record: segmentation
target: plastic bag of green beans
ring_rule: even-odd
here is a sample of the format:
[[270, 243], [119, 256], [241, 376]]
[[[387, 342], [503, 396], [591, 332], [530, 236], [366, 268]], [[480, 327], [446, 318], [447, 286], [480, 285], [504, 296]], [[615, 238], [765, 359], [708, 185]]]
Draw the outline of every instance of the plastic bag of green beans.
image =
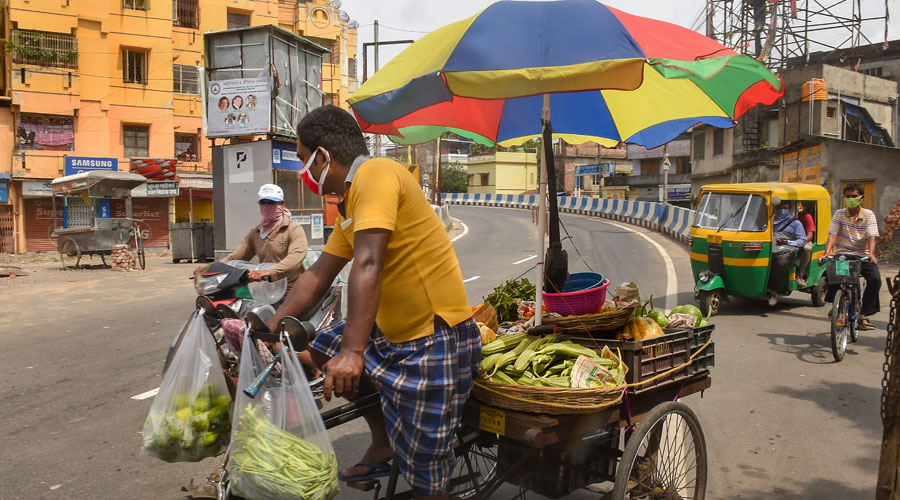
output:
[[253, 345], [249, 335], [245, 332], [234, 421], [229, 464], [233, 493], [242, 497], [263, 500], [301, 499], [306, 500], [331, 500], [339, 492], [336, 457], [303, 370], [289, 346], [283, 345], [280, 375], [270, 374], [253, 399], [243, 392], [266, 367], [266, 363]]

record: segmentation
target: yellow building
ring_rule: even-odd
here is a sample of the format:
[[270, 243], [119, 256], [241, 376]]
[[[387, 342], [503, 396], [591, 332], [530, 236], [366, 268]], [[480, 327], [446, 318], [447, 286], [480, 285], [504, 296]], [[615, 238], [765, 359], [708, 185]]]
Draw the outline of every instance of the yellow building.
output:
[[178, 158], [182, 195], [177, 198], [136, 198], [136, 217], [152, 220], [150, 246], [168, 246], [168, 220], [180, 219], [190, 187], [196, 213], [211, 212], [211, 142], [202, 136], [202, 101], [203, 33], [272, 23], [333, 50], [322, 70], [326, 102], [347, 107], [346, 98], [356, 87], [356, 28], [349, 18], [326, 0], [314, 0], [302, 3], [267, 0], [175, 0], [166, 3], [147, 0], [110, 0], [96, 4], [79, 0], [0, 0], [0, 30], [5, 43], [0, 80], [0, 252], [55, 250], [55, 243], [48, 236], [53, 213], [47, 206], [49, 181], [64, 174], [65, 156], [116, 158], [119, 170], [129, 170], [131, 157]]
[[503, 194], [519, 194], [537, 188], [537, 155], [533, 152], [495, 152], [497, 153], [469, 155], [467, 164], [468, 172], [468, 193]]

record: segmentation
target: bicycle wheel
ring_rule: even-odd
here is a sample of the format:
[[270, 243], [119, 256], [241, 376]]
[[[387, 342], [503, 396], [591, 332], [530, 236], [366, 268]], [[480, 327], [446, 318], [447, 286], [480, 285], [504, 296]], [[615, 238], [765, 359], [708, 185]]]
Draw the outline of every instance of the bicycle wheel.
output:
[[133, 230], [134, 238], [135, 252], [135, 256], [138, 264], [141, 270], [145, 270], [146, 259], [144, 246], [142, 238], [140, 234], [140, 230], [137, 226]]
[[460, 430], [460, 439], [465, 442], [458, 444], [455, 450], [456, 458], [450, 478], [450, 497], [454, 499], [469, 499], [479, 497], [480, 491], [492, 482], [497, 475], [498, 443], [495, 435], [481, 433], [476, 429], [465, 427]]
[[836, 291], [833, 301], [831, 320], [831, 344], [833, 356], [837, 363], [843, 359], [848, 341], [850, 324], [849, 317], [849, 301], [846, 290], [842, 288]]
[[611, 495], [612, 500], [658, 499], [675, 500], [704, 500], [707, 482], [707, 451], [704, 437], [696, 414], [686, 405], [680, 402], [666, 402], [655, 407], [643, 419], [629, 438], [616, 472], [615, 485]]

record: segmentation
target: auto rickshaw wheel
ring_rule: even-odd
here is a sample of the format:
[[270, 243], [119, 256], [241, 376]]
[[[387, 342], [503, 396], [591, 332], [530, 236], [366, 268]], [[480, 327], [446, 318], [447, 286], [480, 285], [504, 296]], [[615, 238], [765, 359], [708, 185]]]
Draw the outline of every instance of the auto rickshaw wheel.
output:
[[62, 267], [63, 270], [77, 269], [80, 263], [81, 255], [81, 250], [76, 241], [72, 239], [66, 239], [60, 247], [59, 254]]
[[827, 285], [826, 280], [824, 276], [822, 276], [816, 285], [813, 286], [811, 290], [811, 302], [814, 307], [823, 307], [826, 303]]
[[723, 297], [721, 290], [715, 290], [711, 291], [700, 291], [698, 297], [700, 311], [704, 317], [717, 315], [719, 311]]

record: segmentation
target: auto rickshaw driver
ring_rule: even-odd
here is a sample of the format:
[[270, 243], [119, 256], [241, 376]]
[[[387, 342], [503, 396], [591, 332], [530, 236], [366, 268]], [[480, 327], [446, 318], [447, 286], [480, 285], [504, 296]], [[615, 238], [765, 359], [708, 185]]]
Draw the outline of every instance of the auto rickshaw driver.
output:
[[802, 224], [792, 213], [790, 201], [784, 200], [776, 208], [773, 219], [773, 234], [772, 261], [769, 281], [768, 302], [771, 307], [777, 304], [778, 293], [785, 294], [791, 293], [788, 288], [790, 268], [796, 265], [799, 251], [805, 246], [807, 239], [805, 230]]

